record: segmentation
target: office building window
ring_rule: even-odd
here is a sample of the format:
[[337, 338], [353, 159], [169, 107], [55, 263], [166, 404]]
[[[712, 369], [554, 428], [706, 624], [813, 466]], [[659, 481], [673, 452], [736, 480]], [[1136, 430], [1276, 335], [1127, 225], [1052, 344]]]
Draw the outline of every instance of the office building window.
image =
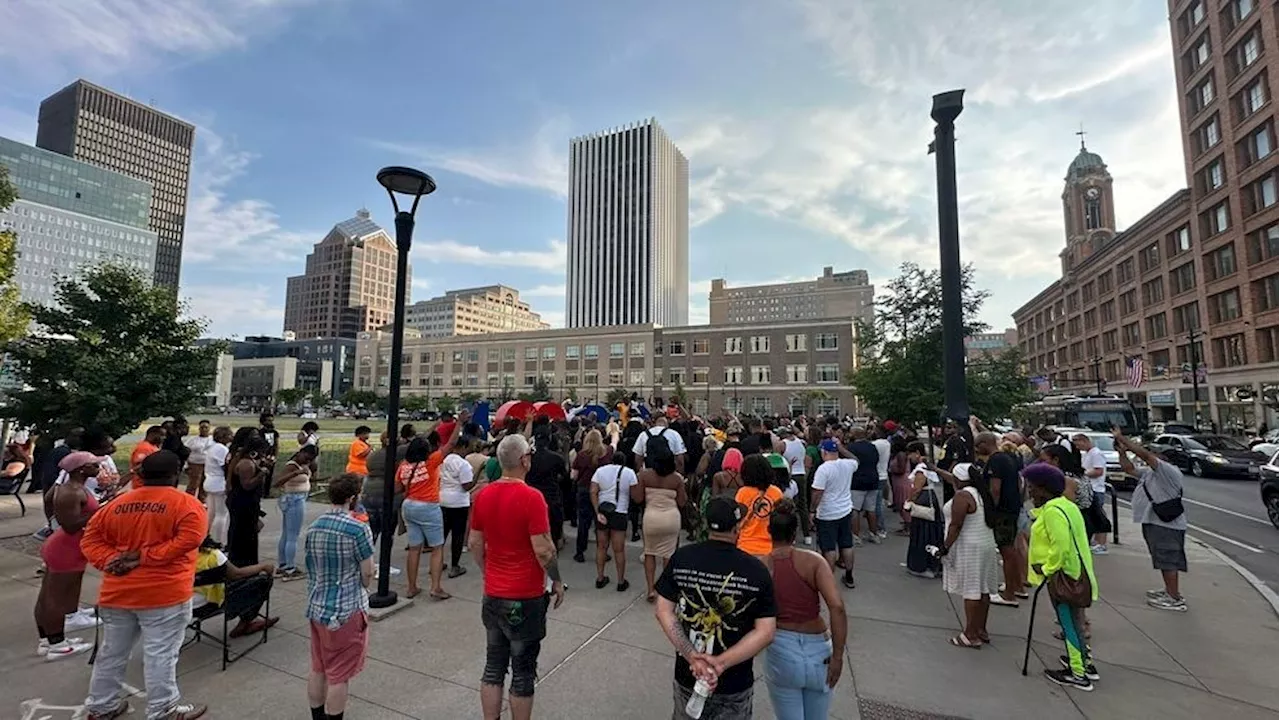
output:
[[536, 360], [538, 356], [538, 348], [534, 346], [527, 346], [525, 350], [524, 356], [526, 360]]
[[805, 351], [807, 348], [807, 334], [788, 334], [786, 337], [786, 351], [793, 352]]
[[623, 383], [624, 375], [623, 371], [619, 370], [611, 370], [608, 375], [610, 387], [622, 387]]
[[1160, 302], [1164, 299], [1164, 282], [1163, 277], [1157, 277], [1144, 283], [1141, 288], [1142, 298], [1144, 305], [1151, 305]]
[[555, 359], [557, 354], [557, 348], [554, 346], [547, 346], [542, 348], [542, 359]]
[[838, 350], [838, 336], [834, 333], [817, 333], [815, 337], [815, 349], [820, 351], [825, 350]]
[[743, 378], [743, 368], [738, 366], [728, 366], [724, 368], [724, 383], [730, 385], [737, 385], [742, 384]]
[[802, 384], [808, 382], [808, 369], [807, 365], [788, 365], [786, 368], [788, 384]]
[[751, 366], [751, 382], [754, 384], [767, 384], [771, 382], [771, 366]]
[[625, 343], [617, 342], [619, 343], [611, 343], [609, 347], [610, 355], [611, 358], [619, 358], [624, 357], [625, 351]]
[[770, 350], [770, 340], [769, 336], [752, 336], [750, 339], [751, 353], [768, 353]]
[[1252, 282], [1253, 296], [1253, 312], [1262, 312], [1276, 309], [1280, 304], [1280, 298], [1278, 298], [1278, 290], [1280, 290], [1280, 275], [1274, 274]]
[[1185, 333], [1191, 330], [1199, 329], [1200, 325], [1199, 323], [1198, 302], [1193, 302], [1176, 307], [1172, 310], [1173, 322], [1173, 332], [1180, 334]]
[[1148, 339], [1153, 340], [1160, 339], [1167, 335], [1166, 314], [1162, 312], [1146, 318], [1147, 334]]
[[743, 350], [743, 339], [740, 337], [726, 337], [724, 340], [724, 350], [725, 354], [740, 354]]
[[839, 366], [834, 364], [820, 364], [815, 366], [815, 382], [822, 384], [838, 383], [840, 381], [839, 372]]
[[599, 353], [598, 345], [594, 344], [584, 345], [584, 357], [587, 359], [594, 359], [598, 357]]
[[630, 386], [634, 388], [644, 387], [646, 374], [643, 370], [636, 371], [634, 370], [630, 372]]
[[1243, 335], [1238, 334], [1220, 338], [1215, 338], [1212, 342], [1212, 348], [1214, 365], [1218, 367], [1235, 367], [1243, 365], [1247, 362]]
[[634, 342], [630, 344], [630, 355], [633, 357], [641, 357], [645, 355], [646, 345], [644, 342]]
[[565, 359], [579, 359], [580, 355], [580, 347], [577, 345], [568, 345], [565, 349]]
[[671, 340], [668, 345], [667, 350], [667, 354], [673, 356], [680, 356], [685, 355], [685, 342], [682, 340]]
[[1176, 295], [1194, 289], [1196, 284], [1194, 263], [1186, 263], [1173, 270], [1170, 274], [1170, 280], [1173, 294]]
[[1230, 243], [1216, 250], [1205, 257], [1205, 270], [1209, 280], [1216, 280], [1226, 277], [1235, 273], [1237, 268], [1234, 247], [1234, 243]]
[[692, 369], [692, 384], [707, 384], [709, 380], [709, 369], [705, 367], [696, 367]]
[[696, 355], [702, 355], [709, 354], [709, 340], [704, 338], [705, 339], [695, 339], [692, 344], [692, 352]]
[[[1191, 242], [1189, 227], [1183, 226], [1172, 233], [1167, 237], [1168, 245], [1168, 255], [1172, 257], [1190, 250]], [[1152, 267], [1158, 266], [1158, 264], [1153, 264]]]

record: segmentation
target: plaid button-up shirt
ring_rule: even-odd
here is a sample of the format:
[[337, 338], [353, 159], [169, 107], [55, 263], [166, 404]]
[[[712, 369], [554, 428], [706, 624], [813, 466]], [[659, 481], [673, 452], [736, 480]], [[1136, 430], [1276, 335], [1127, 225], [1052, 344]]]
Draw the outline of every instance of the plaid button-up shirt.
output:
[[340, 628], [353, 613], [368, 610], [368, 595], [362, 583], [360, 564], [373, 555], [373, 542], [370, 528], [344, 511], [334, 510], [318, 518], [308, 529], [305, 539], [305, 561], [308, 584], [308, 598], [307, 617], [332, 629]]

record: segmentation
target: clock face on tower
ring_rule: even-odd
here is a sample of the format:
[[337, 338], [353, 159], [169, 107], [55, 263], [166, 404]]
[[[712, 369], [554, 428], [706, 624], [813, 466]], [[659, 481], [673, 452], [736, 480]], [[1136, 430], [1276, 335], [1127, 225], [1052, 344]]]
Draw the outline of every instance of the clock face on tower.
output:
[[1098, 199], [1100, 192], [1096, 187], [1091, 187], [1086, 190], [1085, 193], [1086, 198], [1093, 200]]

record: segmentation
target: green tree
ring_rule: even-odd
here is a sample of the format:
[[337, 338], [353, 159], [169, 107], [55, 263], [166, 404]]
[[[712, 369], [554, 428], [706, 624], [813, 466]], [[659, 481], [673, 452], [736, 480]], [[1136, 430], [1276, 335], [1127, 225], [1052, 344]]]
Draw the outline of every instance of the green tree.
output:
[[403, 395], [400, 400], [400, 410], [403, 412], [424, 412], [430, 410], [432, 406], [431, 399], [425, 395]]
[[[24, 335], [29, 325], [30, 314], [21, 302], [17, 286], [12, 280], [15, 271], [17, 259], [17, 234], [11, 230], [0, 231], [0, 346], [4, 346]], [[8, 209], [18, 197], [16, 189], [9, 180], [7, 167], [0, 165], [0, 214]]]
[[444, 394], [434, 399], [435, 409], [440, 413], [451, 412], [455, 412], [457, 408], [457, 399], [450, 395]]
[[358, 407], [371, 408], [380, 407], [383, 403], [383, 399], [375, 392], [367, 390], [363, 390], [349, 389], [343, 393], [339, 400], [344, 405], [348, 407]]
[[326, 407], [331, 402], [331, 397], [329, 393], [319, 389], [316, 389], [310, 392], [309, 397], [312, 407], [317, 409]]
[[59, 435], [74, 427], [96, 424], [116, 436], [133, 432], [146, 418], [190, 411], [199, 406], [211, 388], [215, 376], [217, 356], [225, 349], [221, 342], [198, 347], [196, 342], [206, 326], [203, 320], [186, 317], [186, 304], [177, 303], [171, 290], [151, 285], [150, 279], [130, 269], [110, 264], [88, 268], [78, 277], [62, 277], [55, 282], [55, 307], [25, 305], [39, 331], [11, 344], [8, 348], [21, 389], [10, 393], [9, 411], [19, 425], [31, 426], [43, 433]]
[[669, 400], [676, 403], [682, 407], [689, 408], [689, 398], [681, 380], [677, 378], [674, 389], [670, 395]]
[[529, 391], [518, 395], [518, 399], [528, 402], [537, 402], [548, 401], [552, 399], [548, 383], [542, 378], [537, 378]]
[[566, 399], [567, 399], [576, 405], [579, 401], [579, 396], [576, 387], [569, 387], [566, 392]]
[[460, 393], [460, 404], [465, 407], [472, 407], [477, 403], [484, 399], [484, 395], [478, 392], [470, 391], [468, 392]]
[[494, 399], [497, 404], [500, 405], [506, 402], [516, 399], [516, 392], [510, 381], [511, 380], [504, 379], [503, 386], [495, 397]]
[[610, 389], [607, 394], [605, 404], [607, 408], [611, 409], [615, 408], [619, 403], [626, 402], [630, 399], [630, 392], [623, 388], [614, 387]]
[[291, 410], [296, 410], [297, 406], [310, 394], [306, 389], [296, 388], [283, 388], [276, 391], [274, 398], [277, 403], [282, 404]]
[[827, 391], [820, 389], [809, 389], [797, 394], [796, 397], [802, 404], [806, 415], [812, 416], [815, 411], [815, 403], [820, 400], [828, 400], [831, 396]]
[[[916, 425], [937, 424], [944, 405], [941, 297], [941, 278], [938, 270], [926, 270], [913, 263], [903, 263], [900, 274], [886, 285], [889, 294], [876, 298], [876, 314], [873, 322], [858, 324], [859, 366], [847, 379], [871, 410], [882, 417]], [[1013, 405], [1030, 396], [1030, 388], [1016, 353], [965, 364], [967, 391], [973, 413], [990, 420], [1006, 417]], [[983, 331], [988, 327], [976, 318], [990, 293], [973, 287], [973, 267], [965, 266], [961, 276], [963, 327], [966, 335]]]

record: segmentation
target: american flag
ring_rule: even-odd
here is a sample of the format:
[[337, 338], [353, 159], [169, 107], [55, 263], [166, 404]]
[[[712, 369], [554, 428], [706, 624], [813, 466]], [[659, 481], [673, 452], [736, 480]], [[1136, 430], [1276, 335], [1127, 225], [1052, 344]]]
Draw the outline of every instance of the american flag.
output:
[[1141, 356], [1133, 356], [1126, 359], [1127, 380], [1132, 388], [1140, 388], [1145, 380], [1145, 365]]

